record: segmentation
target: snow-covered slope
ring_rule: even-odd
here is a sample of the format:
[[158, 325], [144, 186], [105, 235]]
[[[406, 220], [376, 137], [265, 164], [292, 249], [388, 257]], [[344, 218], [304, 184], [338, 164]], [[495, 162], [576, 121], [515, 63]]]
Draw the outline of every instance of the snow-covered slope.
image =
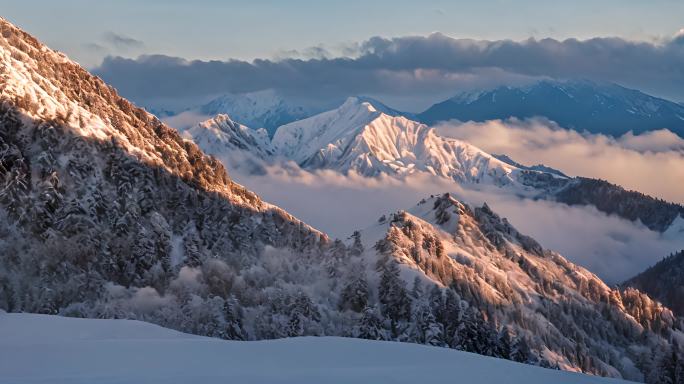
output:
[[262, 91], [240, 94], [227, 94], [219, 97], [198, 108], [196, 112], [211, 116], [219, 114], [226, 114], [232, 117], [235, 121], [253, 128], [265, 128], [270, 135], [281, 125], [297, 120], [305, 118], [321, 111], [314, 107], [300, 105], [284, 98], [273, 90], [264, 90]]
[[636, 134], [652, 130], [667, 128], [684, 138], [684, 107], [676, 103], [648, 95], [636, 90], [625, 88], [615, 84], [598, 83], [586, 80], [551, 81], [545, 80], [530, 85], [515, 87], [500, 87], [488, 90], [461, 93], [450, 99], [434, 105], [416, 116], [416, 120], [430, 124], [453, 119], [464, 121], [482, 121], [512, 117], [523, 118], [542, 116], [554, 121], [566, 128], [615, 136], [620, 136], [630, 131]]
[[[661, 326], [667, 323], [677, 327], [678, 322], [671, 311], [637, 291], [612, 289], [591, 272], [568, 261], [555, 252], [545, 249], [533, 239], [520, 233], [504, 218], [500, 217], [486, 206], [473, 208], [446, 194], [425, 199], [408, 211], [400, 211], [382, 218], [380, 222], [362, 231], [360, 237], [366, 246], [366, 262], [382, 271], [381, 287], [391, 281], [390, 264], [398, 261], [401, 265], [401, 278], [406, 282], [417, 280], [450, 287], [459, 298], [466, 301], [490, 322], [503, 326], [538, 352], [535, 358], [552, 367], [640, 379], [637, 369], [642, 354], [662, 348], [662, 334], [682, 336], [679, 331], [662, 333]], [[468, 345], [467, 350], [484, 351], [497, 349], [496, 345], [486, 340], [502, 340], [479, 330], [466, 338], [468, 326], [452, 328], [447, 324], [423, 336], [429, 339], [436, 334], [445, 336], [450, 345]], [[590, 360], [578, 359], [572, 351], [577, 349], [594, 351]], [[386, 299], [390, 308], [402, 308], [401, 294]], [[462, 307], [455, 316], [465, 323], [478, 320], [465, 320], [472, 308]], [[645, 369], [648, 382], [659, 368], [655, 365]], [[434, 320], [424, 320], [426, 329], [433, 329], [429, 324]], [[635, 341], [636, 334], [645, 336], [639, 341]]]
[[225, 341], [188, 335], [142, 322], [125, 320], [92, 320], [40, 315], [0, 314], [0, 383], [12, 384], [46, 382], [55, 384], [126, 383], [227, 383], [231, 382], [312, 384], [327, 383], [441, 383], [453, 381], [454, 376], [463, 382], [536, 384], [557, 383], [619, 383], [623, 381], [540, 368], [453, 350], [407, 344], [333, 337], [284, 339], [264, 342], [247, 342]]
[[227, 115], [220, 114], [214, 117], [182, 131], [184, 136], [192, 140], [205, 152], [212, 155], [220, 156], [233, 151], [244, 151], [248, 153], [253, 154], [262, 159], [268, 159], [274, 155], [274, 151], [271, 146], [267, 131], [262, 128], [255, 130], [234, 121]]
[[[669, 307], [679, 316], [684, 316], [684, 249], [668, 256], [649, 268], [624, 282], [623, 286], [633, 287], [647, 293]], [[684, 230], [680, 233], [684, 237]]]
[[350, 98], [337, 109], [279, 127], [272, 141], [273, 146], [279, 155], [294, 160], [304, 167], [316, 169], [332, 169], [345, 173], [351, 171], [367, 176], [374, 176], [384, 173], [392, 175], [403, 175], [419, 171], [450, 178], [460, 182], [489, 182], [497, 184], [507, 184], [514, 180], [511, 174], [517, 169], [465, 142], [439, 136], [434, 129], [400, 116], [392, 116], [377, 110], [370, 102], [357, 98]]

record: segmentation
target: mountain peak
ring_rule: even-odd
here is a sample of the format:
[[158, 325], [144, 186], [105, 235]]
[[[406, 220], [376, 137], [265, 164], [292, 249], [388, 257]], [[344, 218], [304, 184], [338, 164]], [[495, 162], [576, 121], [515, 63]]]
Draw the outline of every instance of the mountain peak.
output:
[[338, 109], [340, 113], [344, 113], [348, 111], [356, 112], [357, 111], [366, 111], [370, 113], [374, 113], [378, 111], [373, 103], [374, 100], [367, 98], [360, 97], [354, 96], [349, 96], [344, 102]]
[[512, 184], [513, 167], [498, 160], [468, 143], [438, 135], [434, 129], [401, 116], [388, 115], [375, 108], [370, 102], [358, 97], [350, 97], [339, 108], [280, 127], [276, 133], [272, 142], [276, 152], [287, 158], [293, 159], [303, 166], [310, 168], [333, 168], [345, 173], [354, 172], [367, 176], [376, 176], [381, 174], [404, 175], [419, 171], [450, 178], [460, 182], [492, 182], [498, 185]]
[[201, 115], [229, 114], [233, 120], [254, 128], [264, 128], [272, 135], [279, 126], [319, 113], [320, 109], [314, 106], [303, 105], [287, 99], [275, 90], [271, 89], [239, 94], [225, 94], [214, 99], [196, 109]]
[[255, 130], [234, 121], [226, 114], [221, 114], [197, 124], [183, 131], [184, 136], [190, 138], [205, 151], [210, 154], [217, 156], [222, 156], [228, 152], [237, 151], [243, 151], [256, 156], [261, 159], [268, 159], [274, 155], [274, 151], [272, 147], [268, 136], [268, 132], [263, 128]]

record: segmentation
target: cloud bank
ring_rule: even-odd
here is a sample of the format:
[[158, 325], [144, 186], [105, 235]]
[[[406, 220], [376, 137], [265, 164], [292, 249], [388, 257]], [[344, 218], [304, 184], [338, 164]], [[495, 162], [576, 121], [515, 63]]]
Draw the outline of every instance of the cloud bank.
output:
[[527, 82], [540, 78], [586, 78], [601, 81], [610, 81], [676, 100], [684, 100], [684, 38], [680, 32], [671, 38], [653, 42], [639, 42], [616, 38], [569, 39], [565, 40], [543, 39], [485, 41], [453, 38], [437, 33], [431, 35], [393, 38], [375, 37], [345, 49], [350, 56], [333, 58], [321, 47], [313, 47], [305, 59], [292, 57], [273, 60], [258, 59], [251, 62], [237, 60], [215, 61], [193, 61], [161, 55], [148, 55], [133, 59], [108, 56], [94, 72], [121, 91], [123, 95], [146, 106], [167, 98], [192, 98], [199, 99], [226, 92], [241, 93], [273, 88], [283, 93], [312, 99], [341, 99], [350, 95], [364, 94], [380, 98], [396, 107], [416, 111], [461, 90]]
[[670, 201], [684, 204], [684, 140], [668, 130], [660, 130], [637, 135], [628, 133], [618, 138], [614, 138], [598, 134], [585, 134], [570, 130], [563, 129], [544, 119], [518, 120], [512, 119], [507, 121], [496, 120], [480, 123], [447, 123], [437, 126], [437, 130], [444, 136], [454, 137], [471, 143], [490, 153], [508, 155], [516, 161], [526, 165], [543, 164], [560, 170], [569, 175], [604, 179], [621, 186]]
[[552, 202], [521, 199], [496, 189], [466, 189], [449, 180], [424, 174], [415, 174], [403, 179], [390, 177], [366, 178], [354, 174], [344, 175], [331, 171], [307, 172], [290, 163], [262, 167], [259, 172], [254, 173], [254, 168], [245, 166], [249, 161], [236, 157], [223, 160], [231, 170], [232, 177], [270, 202], [278, 205], [308, 223], [338, 238], [347, 238], [353, 231], [373, 225], [381, 215], [412, 207], [423, 197], [448, 192], [471, 204], [480, 205], [486, 201], [499, 215], [506, 217], [521, 231], [537, 239], [544, 247], [558, 251], [570, 260], [587, 268], [610, 283], [617, 283], [641, 271], [675, 250], [684, 248], [684, 237], [681, 233], [661, 235], [642, 226], [616, 217], [610, 217], [590, 207], [573, 207]]

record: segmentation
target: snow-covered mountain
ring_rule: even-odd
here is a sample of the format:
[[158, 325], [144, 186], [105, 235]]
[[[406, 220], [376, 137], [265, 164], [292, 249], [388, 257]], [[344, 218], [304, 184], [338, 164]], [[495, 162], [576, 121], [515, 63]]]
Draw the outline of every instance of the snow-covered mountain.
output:
[[440, 135], [432, 128], [399, 115], [395, 116], [388, 115], [375, 108], [370, 101], [350, 97], [343, 105], [336, 109], [285, 125], [278, 129], [272, 141], [272, 146], [277, 155], [293, 160], [308, 169], [331, 169], [344, 173], [352, 171], [367, 176], [376, 176], [382, 174], [401, 176], [417, 172], [425, 172], [450, 179], [462, 185], [493, 185], [506, 188], [512, 193], [561, 202], [570, 205], [590, 205], [605, 213], [617, 215], [631, 221], [638, 220], [652, 230], [665, 232], [679, 216], [684, 217], [684, 206], [670, 203], [599, 180], [580, 177], [569, 177], [557, 170], [542, 166], [524, 166], [506, 156], [489, 154], [466, 142]]
[[608, 83], [598, 83], [586, 80], [551, 81], [545, 80], [530, 85], [515, 87], [500, 87], [489, 90], [461, 93], [450, 99], [434, 105], [416, 116], [416, 120], [429, 124], [454, 119], [462, 121], [482, 121], [512, 117], [523, 118], [542, 116], [554, 121], [566, 128], [615, 136], [620, 136], [631, 131], [637, 134], [648, 131], [666, 128], [684, 138], [684, 106], [673, 102], [648, 95], [639, 91]]
[[217, 340], [185, 334], [142, 322], [126, 320], [80, 319], [28, 314], [4, 314], [0, 313], [0, 369], [3, 383], [48, 382], [56, 384], [127, 383], [169, 383], [186, 384], [192, 382], [211, 383], [246, 382], [254, 384], [290, 383], [309, 384], [330, 383], [347, 384], [356, 382], [377, 383], [390, 381], [397, 384], [441, 383], [450, 381], [456, 371], [461, 380], [486, 384], [546, 384], [552, 382], [574, 384], [622, 383], [622, 381], [575, 373], [540, 368], [453, 350], [408, 344], [333, 337], [285, 339], [254, 343]]
[[275, 91], [270, 89], [261, 91], [241, 94], [225, 94], [197, 108], [197, 112], [203, 115], [210, 115], [227, 114], [235, 121], [253, 128], [265, 128], [271, 136], [279, 126], [308, 117], [321, 111], [318, 107], [301, 105], [283, 97]]
[[[192, 141], [182, 139], [178, 132], [116, 94], [115, 90], [58, 52], [53, 51], [3, 19], [0, 21], [0, 309], [22, 312], [60, 313], [76, 316], [113, 317], [140, 317], [201, 334], [244, 337], [240, 330], [207, 328], [212, 321], [221, 326], [239, 319], [231, 290], [234, 274], [231, 270], [251, 265], [267, 251], [279, 250], [297, 260], [309, 254], [321, 254], [330, 245], [327, 237], [232, 181], [219, 161], [203, 153]], [[196, 279], [200, 266], [213, 264], [213, 287], [177, 296], [173, 291]], [[192, 306], [182, 313], [154, 316], [151, 312], [172, 306], [180, 308], [182, 302]], [[137, 294], [143, 301], [130, 300]]]
[[256, 155], [258, 158], [267, 159], [271, 158], [275, 153], [271, 145], [268, 133], [264, 128], [255, 130], [234, 121], [227, 115], [223, 114], [219, 114], [213, 118], [207, 120], [182, 131], [183, 135], [192, 140], [206, 153], [217, 156], [223, 155], [227, 152], [242, 151]]
[[[348, 243], [334, 241], [232, 181], [221, 164], [174, 130], [117, 95], [114, 90], [76, 64], [0, 18], [0, 309], [12, 312], [33, 312], [78, 317], [139, 319], [195, 334], [238, 340], [328, 335], [411, 342], [448, 347], [533, 364], [610, 376], [664, 383], [679, 352], [668, 340], [681, 337], [679, 322], [670, 311], [634, 289], [612, 290], [592, 274], [544, 248], [486, 207], [473, 208], [447, 195], [426, 200], [407, 213], [399, 212], [352, 236]], [[226, 125], [207, 128], [248, 138], [253, 135], [225, 119]], [[409, 291], [407, 285], [417, 277], [419, 282]]]
[[[504, 218], [500, 217], [486, 206], [474, 208], [447, 195], [427, 198], [407, 211], [399, 211], [381, 218], [378, 223], [360, 232], [359, 236], [365, 246], [365, 263], [375, 266], [381, 272], [378, 294], [386, 314], [395, 324], [390, 331], [399, 334], [407, 331], [401, 320], [409, 319], [404, 297], [400, 294], [384, 292], [387, 287], [403, 286], [408, 297], [408, 285], [392, 280], [399, 275], [403, 281], [415, 281], [411, 292], [419, 297], [430, 290], [427, 306], [433, 308], [449, 308], [449, 293], [469, 304], [443, 312], [433, 311], [434, 317], [413, 313], [412, 321], [422, 322], [420, 335], [429, 343], [442, 343], [486, 354], [500, 347], [501, 337], [481, 327], [484, 323], [498, 324], [517, 336], [517, 349], [523, 344], [538, 352], [527, 358], [543, 361], [542, 365], [638, 379], [639, 374], [632, 376], [642, 354], [661, 349], [661, 325], [680, 327], [671, 311], [634, 289], [618, 290], [610, 288], [592, 273], [571, 263], [558, 254], [545, 249], [533, 239], [520, 233]], [[438, 290], [426, 288], [433, 284], [451, 287], [445, 298]], [[574, 353], [578, 350], [591, 350], [592, 359], [578, 359]], [[648, 329], [644, 344], [631, 340]], [[453, 327], [453, 321], [438, 319], [461, 318], [461, 326]], [[648, 376], [646, 380], [658, 382], [655, 378]], [[391, 266], [398, 262], [401, 268]], [[486, 321], [479, 318], [479, 312]]]
[[353, 97], [336, 109], [279, 127], [271, 142], [278, 155], [294, 160], [305, 168], [332, 169], [345, 173], [353, 171], [366, 176], [375, 176], [381, 174], [402, 175], [420, 171], [449, 178], [461, 182], [487, 182], [506, 185], [514, 180], [512, 174], [516, 169], [471, 145], [462, 141], [439, 136], [434, 129], [400, 116], [389, 115], [375, 108], [369, 101]]

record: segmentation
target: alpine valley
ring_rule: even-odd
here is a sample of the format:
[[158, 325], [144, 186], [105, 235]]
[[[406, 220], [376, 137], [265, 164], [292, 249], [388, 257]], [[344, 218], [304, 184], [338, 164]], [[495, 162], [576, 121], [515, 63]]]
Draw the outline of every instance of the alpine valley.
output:
[[[642, 223], [656, 233], [670, 231], [683, 221], [684, 207], [630, 191], [604, 181], [573, 177], [545, 167], [525, 167], [506, 157], [489, 154], [468, 143], [438, 135], [434, 129], [364, 98], [349, 98], [341, 107], [280, 125], [270, 140], [267, 130], [253, 130], [223, 114], [180, 132], [118, 95], [116, 89], [0, 17], [0, 310], [88, 318], [141, 320], [188, 333], [232, 340], [256, 340], [303, 336], [335, 336], [423, 344], [479, 354], [542, 367], [652, 383], [667, 383], [684, 368], [679, 342], [682, 338], [682, 320], [666, 306], [640, 290], [641, 284], [610, 287], [598, 277], [522, 233], [487, 205], [473, 205], [446, 192], [426, 197], [411, 207], [398, 207], [375, 222], [361, 223], [349, 239], [335, 240], [233, 181], [219, 159], [240, 151], [265, 164], [283, 159], [306, 169], [353, 173], [366, 177], [429, 174], [467, 186], [485, 185], [530, 198], [594, 207], [599, 211]], [[147, 325], [140, 333], [151, 332], [162, 338], [191, 338]], [[44, 318], [0, 313], [0, 324], [19, 326], [12, 315], [40, 322]], [[83, 326], [101, 333], [100, 325], [84, 320]], [[70, 325], [58, 318], [57, 329], [69, 330]], [[468, 359], [469, 354], [453, 353], [454, 359]], [[303, 348], [309, 339], [300, 339], [294, 348]], [[141, 327], [129, 321], [115, 327]], [[385, 343], [378, 343], [371, 350], [383, 350]], [[239, 347], [222, 343], [220, 349]]]
[[[436, 129], [409, 119], [374, 100], [366, 98], [350, 97], [338, 108], [278, 127], [271, 141], [264, 130], [254, 130], [233, 121], [226, 115], [220, 115], [185, 130], [184, 134], [194, 140], [204, 151], [221, 159], [230, 167], [237, 161], [242, 168], [249, 162], [253, 171], [260, 171], [265, 163], [292, 161], [307, 170], [331, 170], [344, 174], [352, 173], [368, 177], [383, 175], [401, 178], [413, 174], [423, 173], [447, 179], [466, 187], [495, 186], [510, 194], [580, 206], [591, 206], [606, 214], [615, 215], [630, 221], [638, 221], [655, 232], [680, 231], [684, 218], [684, 206], [648, 196], [602, 180], [582, 177], [570, 177], [557, 170], [541, 165], [525, 166], [504, 155], [491, 155], [464, 141], [440, 135]], [[231, 160], [238, 152], [245, 155]]]

